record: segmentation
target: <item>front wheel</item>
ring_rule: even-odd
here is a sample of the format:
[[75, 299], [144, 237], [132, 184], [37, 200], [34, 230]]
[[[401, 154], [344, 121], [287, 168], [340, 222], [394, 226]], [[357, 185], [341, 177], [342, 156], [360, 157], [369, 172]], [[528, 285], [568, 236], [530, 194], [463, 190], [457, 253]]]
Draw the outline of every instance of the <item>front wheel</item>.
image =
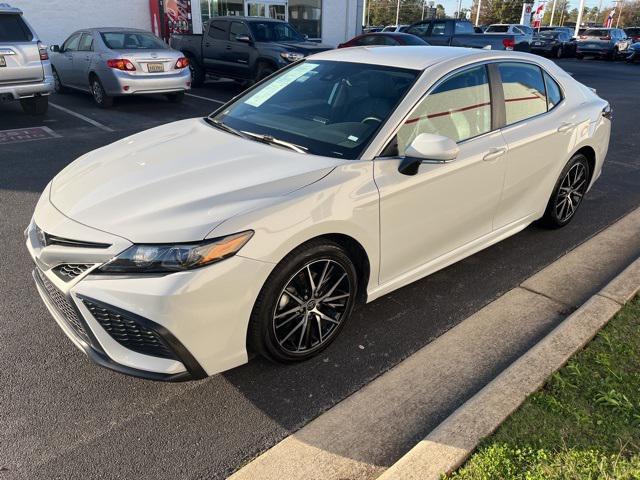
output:
[[561, 173], [557, 181], [542, 220], [542, 224], [550, 228], [561, 228], [568, 224], [574, 217], [581, 203], [589, 185], [590, 173], [590, 168], [586, 157], [581, 154], [577, 154], [570, 160]]
[[575, 55], [576, 59], [581, 60], [585, 59], [584, 58], [584, 54], [580, 53], [576, 53]]
[[206, 79], [206, 75], [205, 71], [197, 61], [189, 56], [189, 67], [191, 74], [191, 80], [192, 86], [197, 87], [204, 85]]
[[557, 50], [556, 51], [556, 58], [560, 59], [562, 58], [564, 53], [563, 50], [562, 46], [559, 46]]
[[331, 241], [312, 241], [296, 249], [278, 264], [266, 282], [255, 303], [250, 320], [248, 343], [251, 348], [271, 360], [286, 363], [302, 361], [312, 357], [327, 347], [336, 337], [348, 319], [354, 307], [358, 286], [355, 266], [343, 248]]

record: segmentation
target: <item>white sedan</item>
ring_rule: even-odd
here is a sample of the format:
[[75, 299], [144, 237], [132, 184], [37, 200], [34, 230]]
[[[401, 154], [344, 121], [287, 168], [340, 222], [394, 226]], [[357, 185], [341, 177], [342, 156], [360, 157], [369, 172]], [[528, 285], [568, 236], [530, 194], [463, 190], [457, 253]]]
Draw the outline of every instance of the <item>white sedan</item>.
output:
[[328, 51], [299, 62], [261, 82], [208, 117], [175, 122], [126, 138], [82, 156], [59, 173], [43, 192], [25, 236], [36, 266], [33, 273], [39, 292], [54, 318], [74, 343], [99, 364], [121, 372], [152, 379], [179, 380], [200, 378], [244, 364], [251, 350], [279, 362], [301, 361], [319, 353], [334, 340], [359, 302], [368, 302], [432, 273], [516, 233], [538, 219], [551, 228], [563, 227], [573, 219], [586, 193], [600, 174], [609, 143], [612, 116], [609, 104], [550, 61], [529, 54], [440, 47], [367, 47]]

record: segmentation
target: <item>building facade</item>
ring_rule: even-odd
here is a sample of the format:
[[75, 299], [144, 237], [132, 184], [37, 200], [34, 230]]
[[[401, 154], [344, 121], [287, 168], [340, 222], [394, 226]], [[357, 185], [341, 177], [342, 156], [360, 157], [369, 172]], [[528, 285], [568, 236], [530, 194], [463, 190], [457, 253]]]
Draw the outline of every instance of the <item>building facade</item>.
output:
[[312, 39], [335, 46], [358, 34], [361, 29], [364, 0], [107, 0], [49, 0], [45, 2], [30, 0], [8, 0], [11, 5], [22, 9], [26, 17], [44, 41], [51, 44], [60, 43], [71, 33], [77, 29], [95, 27], [130, 27], [148, 30], [166, 38], [173, 32], [202, 33], [203, 25], [212, 17], [223, 15], [242, 15], [268, 17], [289, 21], [295, 28]]

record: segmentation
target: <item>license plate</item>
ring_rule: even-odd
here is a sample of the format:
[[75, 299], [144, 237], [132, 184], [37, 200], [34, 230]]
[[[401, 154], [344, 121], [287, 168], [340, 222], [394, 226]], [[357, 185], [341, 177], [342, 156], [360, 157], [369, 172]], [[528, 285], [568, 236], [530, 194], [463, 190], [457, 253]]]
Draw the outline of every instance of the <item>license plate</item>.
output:
[[540, 42], [534, 42], [534, 45], [539, 46], [543, 44]]
[[6, 67], [6, 61], [4, 56], [0, 56], [0, 67]]
[[164, 65], [161, 63], [149, 63], [148, 62], [147, 67], [149, 73], [153, 73], [164, 72]]

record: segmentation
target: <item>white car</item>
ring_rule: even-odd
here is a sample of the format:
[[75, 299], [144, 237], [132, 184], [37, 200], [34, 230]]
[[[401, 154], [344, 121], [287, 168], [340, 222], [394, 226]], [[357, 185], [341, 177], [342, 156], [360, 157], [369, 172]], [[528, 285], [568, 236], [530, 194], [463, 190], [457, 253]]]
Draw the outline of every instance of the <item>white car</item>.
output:
[[454, 48], [411, 46], [343, 49], [325, 52], [296, 63], [250, 89], [208, 117], [180, 121], [139, 133], [84, 155], [61, 171], [45, 188], [26, 233], [28, 249], [36, 265], [33, 275], [43, 300], [65, 333], [95, 361], [114, 370], [153, 379], [176, 380], [200, 378], [246, 363], [249, 349], [281, 362], [305, 360], [327, 347], [336, 337], [358, 302], [368, 302], [432, 273], [516, 233], [538, 218], [551, 227], [565, 226], [575, 215], [584, 195], [599, 176], [608, 147], [611, 125], [610, 105], [550, 61], [530, 54]]

